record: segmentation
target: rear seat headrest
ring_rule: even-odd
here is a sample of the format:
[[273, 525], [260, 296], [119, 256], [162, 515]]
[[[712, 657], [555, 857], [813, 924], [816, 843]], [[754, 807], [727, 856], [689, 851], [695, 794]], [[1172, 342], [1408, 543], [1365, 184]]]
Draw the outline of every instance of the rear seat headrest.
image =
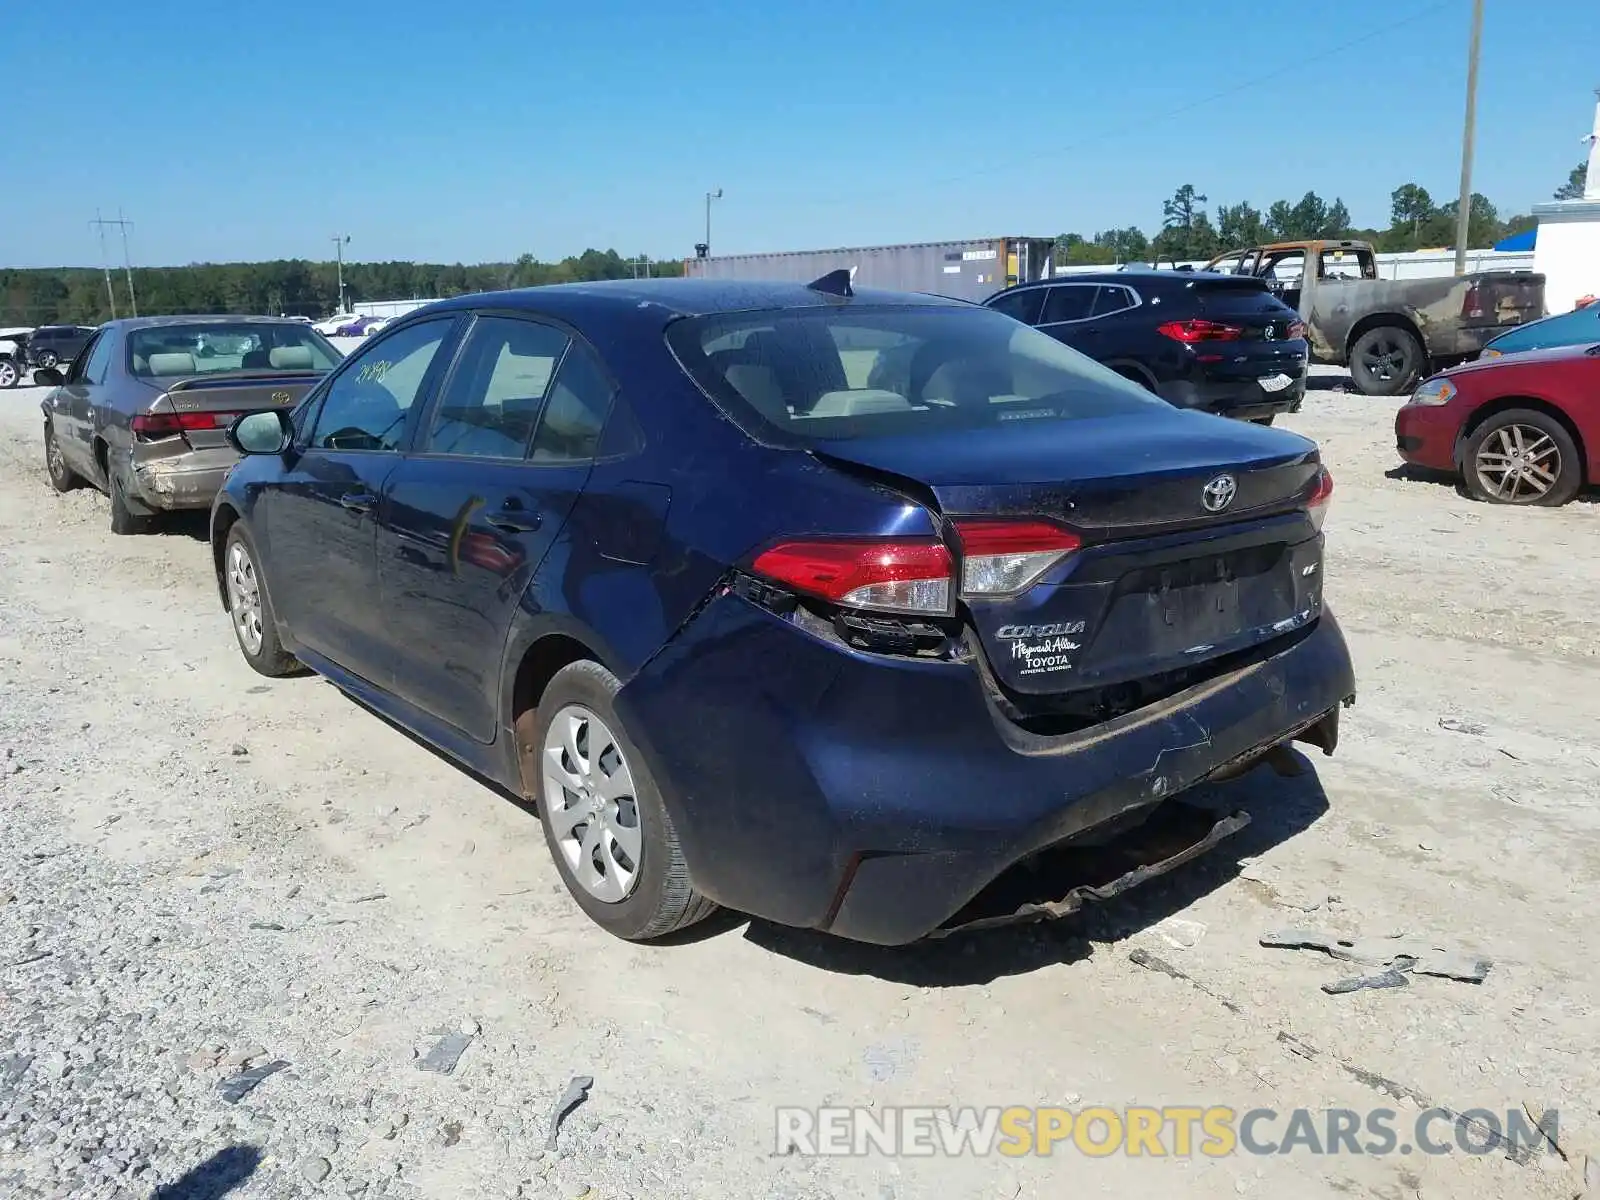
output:
[[165, 376], [192, 374], [196, 372], [195, 356], [186, 352], [164, 352], [150, 355], [148, 361], [149, 370], [152, 375]]
[[314, 366], [311, 349], [305, 346], [274, 347], [269, 354], [270, 365], [277, 369], [310, 369]]

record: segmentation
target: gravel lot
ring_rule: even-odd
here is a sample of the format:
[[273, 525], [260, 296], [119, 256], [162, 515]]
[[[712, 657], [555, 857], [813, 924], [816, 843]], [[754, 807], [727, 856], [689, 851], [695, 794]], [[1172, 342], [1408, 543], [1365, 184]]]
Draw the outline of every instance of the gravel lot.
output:
[[[43, 471], [36, 389], [0, 394], [0, 1195], [23, 1197], [221, 1196], [911, 1198], [1110, 1196], [1574, 1197], [1588, 1151], [1600, 1155], [1599, 940], [1587, 900], [1600, 876], [1595, 812], [1600, 770], [1599, 506], [1530, 512], [1487, 507], [1393, 471], [1392, 403], [1321, 390], [1289, 425], [1319, 439], [1338, 482], [1329, 527], [1328, 593], [1353, 644], [1361, 690], [1338, 755], [1282, 779], [1266, 768], [1205, 793], [1208, 804], [1250, 809], [1254, 824], [1209, 858], [1083, 919], [890, 952], [730, 919], [674, 947], [633, 947], [601, 935], [564, 896], [532, 813], [487, 790], [314, 678], [263, 681], [241, 662], [217, 599], [201, 522], [149, 537], [113, 539], [98, 493], [52, 494]], [[1146, 1158], [824, 1159], [773, 1155], [773, 1106], [826, 1104], [1232, 1104], [1242, 1107], [1559, 1109], [1566, 1164], [1558, 1157], [1289, 1155], [1158, 1161]], [[1319, 985], [1355, 972], [1314, 952], [1260, 948], [1264, 930], [1305, 924], [1356, 936], [1411, 932], [1494, 958], [1482, 985], [1418, 976], [1401, 989], [1326, 995]], [[551, 1109], [573, 1075], [593, 1076], [593, 1091], [545, 1151]], [[467, 1046], [452, 1074], [418, 1068], [450, 1034]], [[1141, 948], [1187, 976], [1177, 979], [1129, 960]]]

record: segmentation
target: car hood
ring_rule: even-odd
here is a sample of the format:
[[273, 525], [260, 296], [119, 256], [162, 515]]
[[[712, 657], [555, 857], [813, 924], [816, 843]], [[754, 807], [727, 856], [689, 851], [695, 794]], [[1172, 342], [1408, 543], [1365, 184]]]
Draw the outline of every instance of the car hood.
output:
[[1600, 338], [1566, 345], [1520, 351], [1509, 351], [1493, 357], [1480, 358], [1463, 363], [1443, 373], [1449, 376], [1457, 377], [1487, 370], [1494, 370], [1504, 366], [1523, 366], [1552, 361], [1584, 357], [1593, 350], [1600, 354]]

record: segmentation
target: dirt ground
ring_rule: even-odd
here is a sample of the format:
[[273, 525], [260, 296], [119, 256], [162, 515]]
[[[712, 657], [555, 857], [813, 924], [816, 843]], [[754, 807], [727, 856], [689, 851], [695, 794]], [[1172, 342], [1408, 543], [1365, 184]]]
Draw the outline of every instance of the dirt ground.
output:
[[[533, 814], [487, 790], [315, 678], [265, 682], [241, 661], [219, 602], [200, 522], [148, 537], [113, 538], [100, 494], [53, 495], [43, 471], [37, 389], [0, 393], [0, 1023], [0, 1191], [14, 1195], [139, 1196], [180, 1179], [187, 1195], [259, 1196], [917, 1198], [1108, 1196], [1572, 1197], [1582, 1191], [1584, 1154], [1600, 1154], [1600, 941], [1590, 907], [1599, 873], [1600, 505], [1530, 512], [1484, 506], [1395, 471], [1391, 402], [1320, 389], [1288, 426], [1318, 439], [1337, 482], [1328, 531], [1327, 594], [1356, 655], [1359, 693], [1332, 759], [1313, 752], [1298, 778], [1261, 769], [1198, 798], [1254, 814], [1251, 826], [1207, 858], [1082, 918], [888, 952], [729, 917], [679, 945], [635, 948], [598, 932], [562, 892]], [[1216, 1105], [1397, 1110], [1402, 1138], [1421, 1108], [1559, 1111], [1560, 1156], [1372, 1154], [1090, 1158], [1068, 1146], [1045, 1158], [775, 1156], [773, 1107], [827, 1105]], [[1263, 931], [1308, 925], [1347, 937], [1411, 932], [1494, 960], [1481, 985], [1415, 975], [1404, 988], [1326, 995], [1320, 985], [1359, 972], [1313, 951], [1261, 948]], [[574, 1074], [595, 1079], [552, 1152], [544, 1150], [549, 1110]], [[416, 1066], [444, 1031], [466, 1029], [472, 1043], [449, 1076]], [[216, 1087], [246, 1063], [289, 1063], [234, 1105]], [[1143, 949], [1181, 977], [1132, 960]]]

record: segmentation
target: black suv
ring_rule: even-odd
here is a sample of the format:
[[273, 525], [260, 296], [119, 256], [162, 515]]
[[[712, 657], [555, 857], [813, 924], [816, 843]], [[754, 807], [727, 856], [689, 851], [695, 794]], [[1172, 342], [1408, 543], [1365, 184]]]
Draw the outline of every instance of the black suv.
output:
[[1264, 280], [1209, 272], [1140, 269], [1066, 275], [1007, 289], [984, 300], [984, 304], [1035, 327], [1153, 391], [1174, 405], [1270, 424], [1277, 413], [1298, 411], [1305, 395], [1308, 355], [1305, 329], [1296, 311], [1274, 296]]
[[74, 326], [42, 326], [28, 334], [22, 348], [28, 366], [39, 368], [53, 367], [62, 362], [71, 362], [85, 345], [95, 331], [92, 327]]

